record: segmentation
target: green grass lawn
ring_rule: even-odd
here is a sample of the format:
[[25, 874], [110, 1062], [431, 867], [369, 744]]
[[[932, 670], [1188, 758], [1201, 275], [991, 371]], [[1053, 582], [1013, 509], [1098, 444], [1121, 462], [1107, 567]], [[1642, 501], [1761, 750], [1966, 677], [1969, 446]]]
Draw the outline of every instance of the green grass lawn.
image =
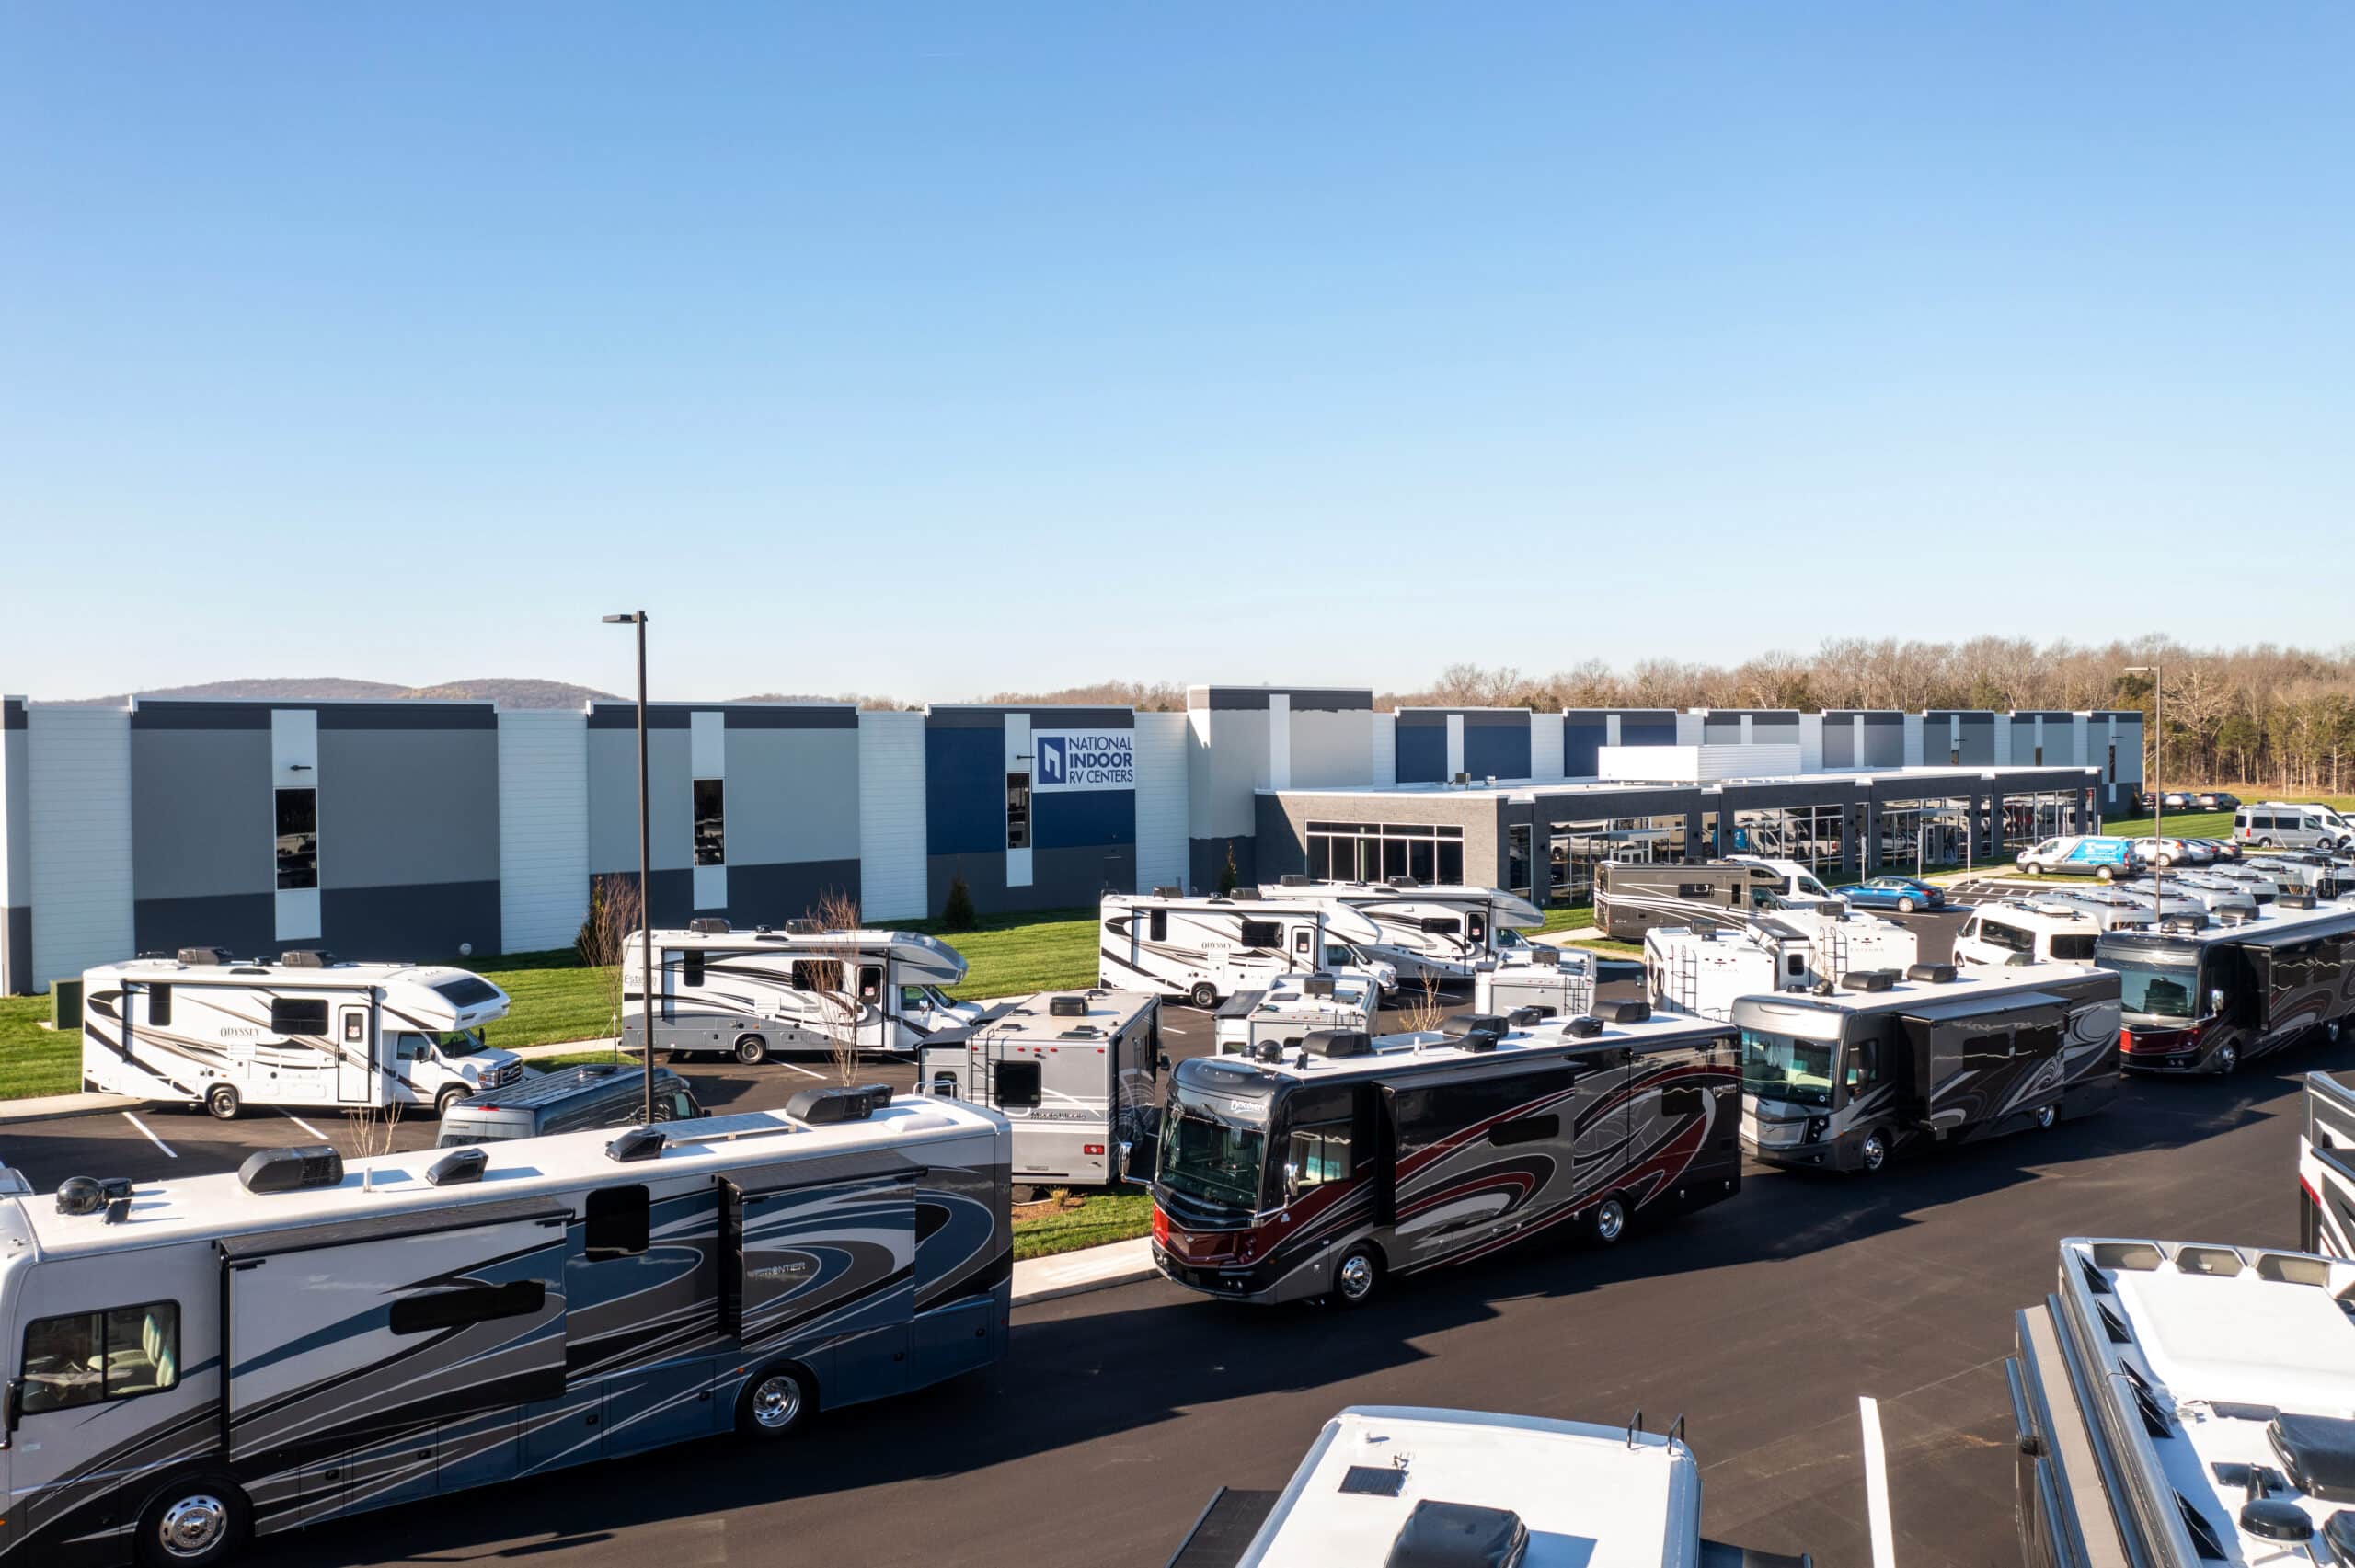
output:
[[38, 1026], [51, 1014], [51, 998], [45, 996], [0, 998], [0, 1100], [72, 1093], [80, 1089], [79, 1064], [80, 1037], [78, 1032], [60, 1034]]
[[1017, 1261], [1051, 1255], [1143, 1236], [1150, 1233], [1152, 1207], [1151, 1196], [1142, 1189], [1090, 1194], [1077, 1208], [1015, 1222], [1015, 1254]]

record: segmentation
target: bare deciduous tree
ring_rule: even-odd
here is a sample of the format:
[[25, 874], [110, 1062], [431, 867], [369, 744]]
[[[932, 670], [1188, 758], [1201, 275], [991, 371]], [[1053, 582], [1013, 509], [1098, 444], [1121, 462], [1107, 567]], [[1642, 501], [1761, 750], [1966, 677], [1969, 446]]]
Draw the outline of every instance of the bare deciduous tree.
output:
[[1399, 1009], [1399, 1022], [1405, 1030], [1414, 1032], [1437, 1031], [1445, 1018], [1445, 1010], [1441, 999], [1439, 981], [1435, 976], [1425, 976], [1417, 986], [1413, 1000]]
[[862, 1061], [858, 1040], [862, 1019], [881, 1010], [882, 996], [863, 997], [860, 987], [860, 949], [854, 934], [860, 929], [862, 917], [858, 898], [838, 888], [823, 891], [810, 908], [810, 917], [820, 926], [824, 936], [815, 944], [802, 944], [819, 967], [820, 988], [811, 993], [817, 1000], [831, 1044], [830, 1048], [838, 1082], [846, 1086], [859, 1081]]
[[594, 879], [589, 913], [575, 941], [576, 953], [585, 966], [602, 970], [609, 1012], [609, 1031], [619, 1046], [626, 999], [622, 967], [632, 938], [639, 931], [642, 910], [636, 878], [608, 874]]

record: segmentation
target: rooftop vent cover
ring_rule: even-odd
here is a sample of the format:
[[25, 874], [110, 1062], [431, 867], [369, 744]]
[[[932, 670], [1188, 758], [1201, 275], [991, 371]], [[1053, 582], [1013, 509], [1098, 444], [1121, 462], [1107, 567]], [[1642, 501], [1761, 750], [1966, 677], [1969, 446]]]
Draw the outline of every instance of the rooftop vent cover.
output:
[[62, 1183], [55, 1195], [56, 1210], [60, 1214], [79, 1217], [99, 1212], [113, 1202], [129, 1199], [133, 1186], [130, 1179], [121, 1177], [95, 1178], [75, 1176]]
[[1912, 980], [1935, 984], [1952, 983], [1957, 978], [1956, 967], [1950, 964], [1916, 964], [1908, 967], [1905, 977]]
[[1851, 971], [1842, 977], [1841, 983], [1846, 990], [1867, 992], [1883, 992], [1891, 990], [1896, 977], [1894, 971], [1887, 970]]
[[1598, 1019], [1614, 1024], [1627, 1024], [1646, 1022], [1652, 1014], [1648, 1001], [1630, 1000], [1595, 1003], [1593, 1011]]
[[788, 935], [819, 935], [824, 933], [824, 928], [821, 921], [807, 918], [798, 918], [786, 921], [784, 928]]
[[1153, 897], [1157, 898], [1171, 899], [1180, 898], [1184, 896], [1181, 888], [1174, 886], [1157, 886], [1152, 889]]
[[1422, 886], [1418, 879], [1410, 876], [1396, 876], [1387, 879], [1387, 886], [1396, 888], [1412, 889]]
[[1577, 1038], [1591, 1038], [1600, 1035], [1603, 1028], [1603, 1019], [1591, 1015], [1579, 1015], [1567, 1020], [1564, 1030], [1569, 1036]]
[[1561, 965], [1563, 955], [1559, 948], [1547, 944], [1536, 944], [1532, 947], [1529, 955], [1532, 967], [1543, 968], [1558, 968]]
[[331, 1145], [316, 1145], [259, 1150], [247, 1157], [237, 1172], [242, 1185], [252, 1194], [266, 1194], [339, 1185], [345, 1176], [342, 1157]]
[[687, 929], [694, 934], [706, 935], [728, 934], [730, 931], [730, 924], [725, 918], [712, 917], [697, 917], [690, 920]]
[[1330, 999], [1335, 993], [1335, 983], [1331, 976], [1312, 976], [1303, 983], [1303, 995], [1312, 998]]
[[1086, 998], [1081, 995], [1053, 996], [1049, 1002], [1049, 1013], [1051, 1016], [1063, 1017], [1085, 1017], [1088, 1011]]
[[488, 1165], [488, 1151], [478, 1148], [459, 1148], [449, 1152], [428, 1168], [425, 1178], [431, 1186], [452, 1185], [479, 1182]]
[[215, 947], [184, 947], [178, 951], [177, 959], [181, 965], [192, 967], [211, 967], [226, 966], [233, 961], [227, 950]]
[[2285, 892], [2276, 899], [2277, 906], [2283, 908], [2305, 910], [2316, 908], [2316, 900], [2310, 895], [2293, 892]]
[[1517, 1029], [1525, 1028], [1537, 1024], [1545, 1016], [1548, 1010], [1532, 1005], [1514, 1009], [1505, 1017], [1509, 1027]]
[[607, 1143], [604, 1151], [607, 1158], [617, 1162], [632, 1162], [658, 1157], [666, 1143], [666, 1137], [661, 1128], [655, 1127], [638, 1127], [627, 1129]]
[[1302, 1047], [1308, 1053], [1330, 1059], [1352, 1058], [1371, 1055], [1373, 1051], [1371, 1036], [1364, 1031], [1313, 1030], [1302, 1038]]
[[789, 1098], [784, 1110], [788, 1116], [814, 1127], [865, 1120], [890, 1102], [892, 1091], [888, 1084], [873, 1083], [861, 1085], [824, 1087], [800, 1091]]
[[1280, 886], [1294, 887], [1312, 886], [1314, 879], [1304, 874], [1283, 874], [1280, 880]]
[[1530, 1531], [1513, 1511], [1427, 1499], [1417, 1502], [1400, 1528], [1384, 1561], [1384, 1568], [1514, 1568], [1524, 1560]]

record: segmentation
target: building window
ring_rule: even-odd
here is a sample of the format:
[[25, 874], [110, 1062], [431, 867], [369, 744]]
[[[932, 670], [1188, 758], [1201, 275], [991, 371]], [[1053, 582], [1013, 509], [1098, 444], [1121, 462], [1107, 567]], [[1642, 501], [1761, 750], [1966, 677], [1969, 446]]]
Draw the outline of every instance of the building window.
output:
[[1532, 891], [1532, 830], [1529, 823], [1509, 824], [1507, 831], [1507, 886], [1509, 890], [1527, 898]]
[[1460, 825], [1361, 824], [1312, 820], [1305, 824], [1307, 870], [1313, 877], [1339, 881], [1375, 881], [1385, 877], [1411, 876], [1420, 881], [1457, 885], [1463, 878], [1463, 829]]
[[24, 1341], [17, 1409], [26, 1415], [62, 1410], [168, 1390], [177, 1385], [178, 1309], [176, 1302], [163, 1301], [99, 1311], [81, 1312], [36, 1320], [28, 1326]]
[[2108, 747], [2108, 762], [2107, 767], [2108, 782], [2113, 785], [2118, 780], [2118, 747], [2113, 740]]
[[1005, 779], [1006, 846], [1008, 850], [1028, 849], [1031, 844], [1030, 805], [1031, 797], [1031, 774], [1025, 773], [1007, 773]]
[[315, 888], [318, 886], [316, 789], [313, 788], [281, 788], [276, 790], [276, 837], [275, 841], [276, 887], [281, 890]]
[[725, 865], [724, 780], [716, 779], [697, 779], [693, 782], [694, 832], [695, 865]]
[[2039, 767], [2044, 764], [2044, 748], [2039, 744], [2033, 748], [2033, 765]]

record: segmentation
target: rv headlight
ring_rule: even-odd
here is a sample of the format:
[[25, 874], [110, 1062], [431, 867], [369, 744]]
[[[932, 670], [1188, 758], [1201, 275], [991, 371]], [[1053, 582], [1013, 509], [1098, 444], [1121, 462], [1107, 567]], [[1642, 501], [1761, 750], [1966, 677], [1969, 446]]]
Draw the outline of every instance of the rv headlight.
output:
[[1812, 1142], [1821, 1141], [1828, 1130], [1828, 1118], [1821, 1116], [1810, 1116], [1806, 1120], [1804, 1135], [1806, 1141]]

